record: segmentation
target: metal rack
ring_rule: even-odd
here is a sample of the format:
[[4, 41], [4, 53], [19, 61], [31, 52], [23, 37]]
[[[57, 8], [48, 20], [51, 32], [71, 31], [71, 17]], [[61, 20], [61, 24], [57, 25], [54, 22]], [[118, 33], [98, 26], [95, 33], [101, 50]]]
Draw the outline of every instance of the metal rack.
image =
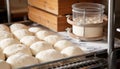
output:
[[109, 65], [108, 63], [108, 69], [116, 69], [116, 59], [117, 61], [116, 56], [116, 51], [114, 45], [114, 38], [115, 34], [114, 36], [115, 32], [115, 0], [108, 0], [108, 47], [109, 45], [108, 52], [108, 61]]
[[[82, 55], [76, 56], [65, 58], [58, 60], [45, 63], [35, 64], [37, 65], [28, 66], [20, 68], [18, 69], [106, 69], [108, 64], [106, 64], [107, 62], [107, 60], [103, 58], [100, 58], [97, 56], [106, 52], [106, 50], [101, 50], [103, 51], [99, 51], [86, 54]], [[87, 58], [82, 58], [85, 57]]]
[[[116, 54], [114, 46], [114, 37], [115, 25], [114, 27], [115, 23], [114, 24], [115, 20], [115, 0], [107, 0], [109, 1], [108, 6], [109, 6], [108, 13], [108, 47], [109, 45], [108, 52], [108, 64], [109, 62], [108, 67], [110, 69], [116, 69], [116, 65], [115, 67], [116, 62], [115, 64], [116, 58]], [[10, 5], [9, 0], [6, 0], [7, 9], [8, 19], [8, 23], [11, 23], [11, 19], [10, 10]]]
[[10, 0], [6, 0], [7, 13], [7, 17], [9, 25], [11, 22], [11, 18], [10, 5]]

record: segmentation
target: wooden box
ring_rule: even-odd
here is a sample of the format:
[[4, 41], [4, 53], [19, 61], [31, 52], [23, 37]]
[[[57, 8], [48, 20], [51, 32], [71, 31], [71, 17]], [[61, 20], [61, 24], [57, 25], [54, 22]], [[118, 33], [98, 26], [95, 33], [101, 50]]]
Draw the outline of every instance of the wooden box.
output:
[[28, 15], [29, 19], [40, 24], [49, 28], [54, 31], [62, 31], [66, 29], [66, 28], [72, 26], [68, 24], [66, 20], [66, 17], [65, 16], [57, 15], [59, 16], [55, 15], [54, 15], [39, 9], [37, 9], [31, 6], [27, 7], [29, 8], [29, 12]]
[[71, 14], [72, 12], [71, 8], [72, 10], [72, 4], [76, 3], [79, 1], [77, 0], [28, 0], [28, 4], [30, 5], [38, 8], [49, 12], [56, 15], [60, 15]]
[[100, 3], [104, 0], [78, 0], [78, 2], [89, 2], [96, 3]]
[[44, 26], [49, 28], [55, 31], [62, 31], [66, 29], [68, 27], [69, 27], [71, 26], [67, 23], [65, 15], [66, 17], [66, 14], [72, 14], [72, 4], [80, 2], [91, 2], [89, 1], [93, 2], [98, 0], [91, 0], [93, 1], [89, 0], [28, 0], [29, 9], [28, 13], [29, 19]]

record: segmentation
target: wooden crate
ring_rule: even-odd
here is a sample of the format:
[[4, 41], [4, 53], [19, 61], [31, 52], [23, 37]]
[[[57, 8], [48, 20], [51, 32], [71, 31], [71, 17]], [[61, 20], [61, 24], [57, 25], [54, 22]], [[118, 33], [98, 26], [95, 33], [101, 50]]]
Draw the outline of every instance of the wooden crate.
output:
[[54, 14], [59, 15], [71, 14], [72, 13], [72, 9], [71, 11], [72, 7], [71, 8], [72, 4], [76, 3], [79, 1], [77, 0], [28, 0], [28, 4], [30, 5], [38, 8], [49, 12]]
[[62, 31], [66, 29], [66, 28], [72, 26], [68, 24], [66, 20], [66, 17], [64, 16], [60, 16], [59, 14], [59, 16], [51, 14], [42, 10], [34, 8], [35, 7], [30, 6], [28, 7], [29, 9], [29, 14], [28, 12], [29, 19], [37, 23], [47, 27], [54, 31]]
[[66, 29], [67, 27], [71, 27], [70, 26], [66, 21], [66, 19], [65, 15], [68, 14], [72, 14], [72, 4], [80, 2], [96, 2], [99, 0], [28, 0], [29, 10], [29, 14], [28, 12], [29, 19], [44, 26], [49, 28], [55, 31], [62, 31]]
[[103, 1], [101, 0], [78, 0], [78, 2], [88, 2], [97, 3], [101, 3]]

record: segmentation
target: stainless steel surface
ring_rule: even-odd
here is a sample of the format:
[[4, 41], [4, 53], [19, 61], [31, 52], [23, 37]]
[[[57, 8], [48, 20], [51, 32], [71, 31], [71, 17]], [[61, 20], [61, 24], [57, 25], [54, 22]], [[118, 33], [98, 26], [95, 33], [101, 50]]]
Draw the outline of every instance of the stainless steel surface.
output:
[[108, 69], [116, 69], [115, 64], [115, 59], [114, 46], [114, 40], [115, 26], [115, 0], [109, 0], [108, 3], [108, 47], [109, 45], [108, 52], [108, 62], [109, 64]]
[[8, 23], [11, 23], [11, 17], [10, 4], [10, 0], [6, 0], [7, 12]]

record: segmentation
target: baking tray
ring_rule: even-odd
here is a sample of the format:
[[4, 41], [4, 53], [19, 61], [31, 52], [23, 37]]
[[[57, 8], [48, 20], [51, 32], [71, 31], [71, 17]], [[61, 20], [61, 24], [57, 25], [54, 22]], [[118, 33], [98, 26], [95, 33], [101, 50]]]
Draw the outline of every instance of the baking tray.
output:
[[[100, 50], [102, 51], [98, 51], [87, 53], [82, 55], [70, 57], [57, 60], [43, 63], [35, 64], [36, 65], [27, 66], [19, 68], [20, 69], [105, 69], [107, 66], [106, 62], [107, 64], [106, 56], [107, 50]], [[41, 25], [39, 25], [30, 21], [20, 21], [22, 22], [18, 22], [24, 24], [28, 26], [33, 26], [31, 27], [35, 26], [39, 27], [40, 26], [41, 28]], [[10, 23], [3, 23], [9, 26], [12, 24], [14, 23], [8, 24]], [[15, 23], [17, 23], [16, 21]]]
[[99, 56], [104, 54], [108, 51], [106, 50], [101, 50], [103, 51], [98, 51], [82, 55], [70, 57], [62, 59], [49, 62], [43, 63], [38, 64], [24, 67], [18, 69], [106, 69], [107, 67], [107, 59], [104, 57], [99, 57]]

